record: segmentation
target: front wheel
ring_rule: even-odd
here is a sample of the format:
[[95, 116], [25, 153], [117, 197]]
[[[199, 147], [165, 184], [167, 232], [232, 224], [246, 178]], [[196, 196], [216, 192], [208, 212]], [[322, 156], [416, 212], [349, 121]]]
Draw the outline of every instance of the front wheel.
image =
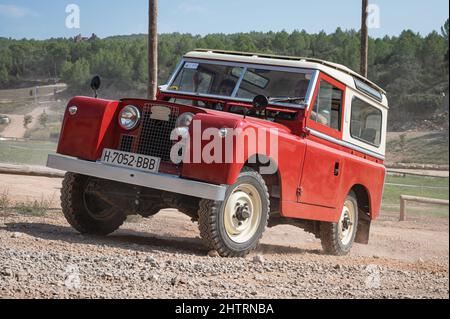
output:
[[107, 235], [117, 230], [125, 221], [127, 216], [121, 211], [113, 207], [97, 195], [95, 191], [95, 179], [85, 176], [71, 173], [67, 173], [63, 181], [63, 186], [61, 192], [61, 201], [63, 213], [70, 225], [79, 232], [84, 234], [99, 235]]
[[200, 201], [199, 218], [199, 225], [201, 236], [208, 248], [215, 250], [223, 257], [243, 257], [256, 248], [266, 228], [268, 220], [270, 208], [269, 196], [267, 187], [261, 175], [254, 171], [246, 168], [240, 175], [236, 183], [229, 187], [224, 201], [220, 202], [205, 200]]
[[358, 206], [356, 197], [352, 191], [347, 197], [343, 207], [340, 219], [338, 223], [321, 223], [320, 230], [320, 235], [323, 249], [326, 254], [341, 256], [347, 255], [350, 251], [354, 243], [357, 231], [358, 219]]

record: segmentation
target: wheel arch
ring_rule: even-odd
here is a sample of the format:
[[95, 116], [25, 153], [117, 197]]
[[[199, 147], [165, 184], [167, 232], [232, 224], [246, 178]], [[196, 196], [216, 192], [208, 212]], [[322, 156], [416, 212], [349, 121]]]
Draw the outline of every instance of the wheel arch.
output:
[[[254, 170], [260, 174], [264, 180], [269, 191], [271, 206], [271, 210], [278, 212], [280, 211], [280, 204], [282, 193], [281, 186], [282, 188], [281, 174], [280, 169], [277, 163], [267, 155], [260, 154], [256, 154], [251, 156], [242, 167], [240, 171], [244, 170], [246, 167], [250, 168]], [[272, 163], [270, 170], [266, 171], [265, 170], [267, 167], [267, 163]]]
[[372, 220], [372, 207], [370, 197], [370, 191], [364, 185], [360, 184], [356, 184], [352, 186], [348, 194], [354, 194], [356, 200], [358, 205], [358, 224], [356, 237], [355, 242], [362, 244], [368, 244], [369, 242], [371, 222]]

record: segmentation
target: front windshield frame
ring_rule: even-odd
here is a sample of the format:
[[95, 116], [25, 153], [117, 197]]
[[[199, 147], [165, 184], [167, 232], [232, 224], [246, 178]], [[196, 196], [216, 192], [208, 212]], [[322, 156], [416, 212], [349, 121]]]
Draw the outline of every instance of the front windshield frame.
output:
[[[246, 73], [248, 69], [254, 69], [256, 68], [271, 71], [279, 71], [284, 72], [308, 74], [311, 76], [304, 103], [298, 103], [272, 102], [270, 104], [275, 106], [279, 106], [298, 109], [305, 109], [310, 105], [313, 97], [314, 88], [320, 71], [313, 69], [288, 67], [268, 65], [224, 61], [188, 58], [183, 58], [178, 65], [165, 86], [160, 89], [162, 93], [172, 94], [188, 96], [200, 97], [248, 103], [252, 103], [252, 100], [247, 98], [241, 98], [237, 97], [238, 92]], [[195, 93], [186, 91], [170, 90], [170, 88], [173, 84], [186, 63], [212, 64], [216, 65], [232, 67], [243, 68], [241, 76], [237, 82], [232, 94], [229, 97], [220, 95]]]

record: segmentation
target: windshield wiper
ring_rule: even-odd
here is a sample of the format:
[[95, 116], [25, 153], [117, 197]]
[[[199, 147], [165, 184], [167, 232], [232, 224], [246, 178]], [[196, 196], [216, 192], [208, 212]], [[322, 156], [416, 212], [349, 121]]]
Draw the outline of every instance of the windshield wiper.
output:
[[305, 97], [269, 97], [269, 101], [274, 102], [288, 102], [299, 101], [303, 101], [307, 98]]

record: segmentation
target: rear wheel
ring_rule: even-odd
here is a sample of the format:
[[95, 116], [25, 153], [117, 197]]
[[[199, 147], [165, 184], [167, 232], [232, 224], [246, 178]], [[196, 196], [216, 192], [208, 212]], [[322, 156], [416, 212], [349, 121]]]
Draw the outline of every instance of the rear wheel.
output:
[[67, 173], [64, 179], [61, 194], [61, 201], [63, 213], [66, 219], [72, 227], [81, 233], [97, 235], [107, 235], [119, 229], [126, 219], [126, 214], [110, 205], [95, 194], [95, 179], [85, 176], [71, 173]]
[[322, 223], [320, 227], [320, 235], [323, 249], [325, 253], [332, 255], [340, 256], [347, 255], [350, 251], [353, 245], [357, 231], [358, 219], [358, 206], [356, 197], [352, 191], [347, 197], [343, 207], [340, 219], [338, 223]]
[[262, 177], [256, 172], [246, 168], [241, 174], [235, 184], [229, 187], [224, 201], [220, 202], [205, 200], [200, 201], [199, 218], [199, 225], [201, 236], [209, 249], [214, 249], [223, 257], [243, 257], [256, 248], [266, 228], [268, 220], [270, 205], [267, 187]]

